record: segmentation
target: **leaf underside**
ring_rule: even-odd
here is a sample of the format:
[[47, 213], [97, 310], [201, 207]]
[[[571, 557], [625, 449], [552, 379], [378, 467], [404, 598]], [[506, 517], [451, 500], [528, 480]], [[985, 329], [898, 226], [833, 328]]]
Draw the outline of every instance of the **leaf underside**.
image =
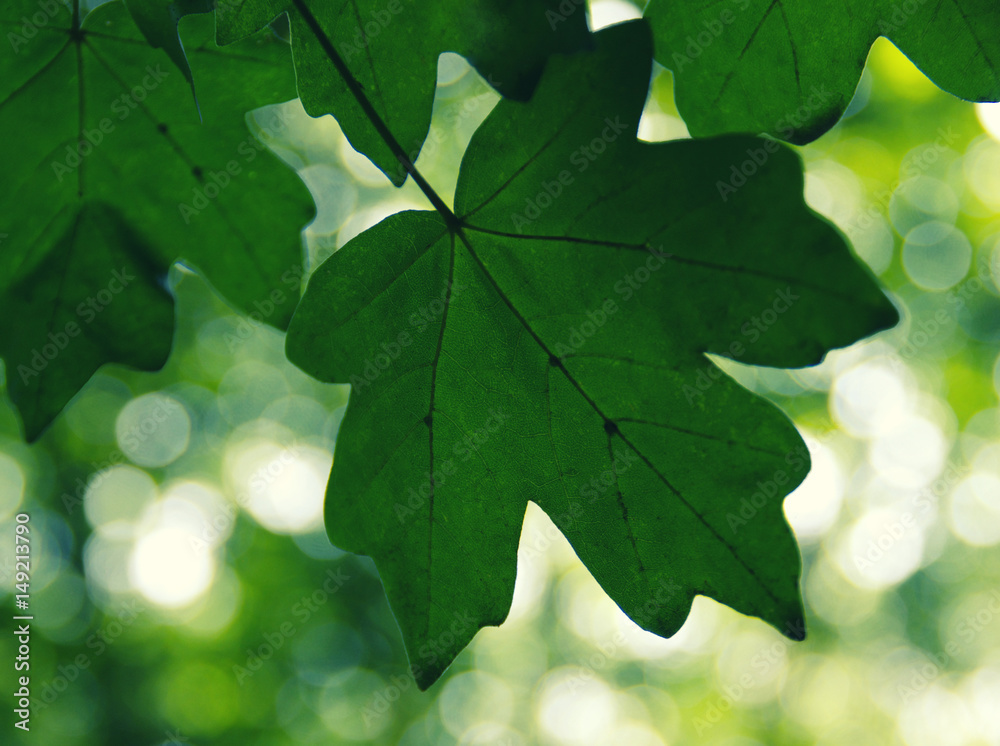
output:
[[645, 14], [654, 29], [656, 60], [673, 71], [677, 108], [695, 137], [730, 132], [767, 133], [793, 143], [808, 143], [830, 129], [845, 111], [860, 79], [871, 44], [881, 35], [890, 39], [940, 88], [968, 101], [1000, 101], [1000, 4], [993, 0], [915, 0], [911, 4], [890, 0], [822, 0], [724, 0], [715, 4], [651, 0]]
[[[650, 78], [651, 38], [643, 21], [600, 31], [595, 52], [551, 59], [530, 106], [502, 100], [475, 134], [461, 166], [454, 217], [420, 211], [397, 214], [355, 238], [316, 271], [289, 327], [288, 358], [318, 380], [354, 384], [328, 487], [325, 522], [334, 545], [374, 557], [401, 629], [418, 685], [428, 687], [482, 626], [499, 624], [507, 615], [513, 591], [519, 535], [527, 501], [535, 501], [553, 518], [589, 570], [617, 604], [645, 629], [667, 637], [681, 627], [695, 594], [704, 594], [799, 638], [804, 634], [798, 584], [800, 558], [780, 503], [808, 472], [808, 453], [788, 417], [721, 374], [704, 355], [707, 351], [757, 365], [796, 367], [817, 363], [826, 352], [896, 323], [896, 313], [836, 230], [803, 205], [801, 163], [786, 147], [745, 136], [647, 145], [634, 139]], [[723, 197], [718, 184], [753, 153], [767, 153], [747, 185]], [[769, 494], [750, 520], [732, 520], [760, 483]]]
[[[300, 290], [286, 278], [301, 262], [301, 229], [315, 213], [305, 184], [248, 132], [245, 111], [296, 95], [287, 46], [269, 34], [220, 50], [212, 40], [212, 17], [198, 16], [184, 20], [189, 52], [203, 95], [204, 125], [192, 105], [190, 87], [160, 51], [149, 49], [120, 2], [111, 2], [89, 14], [76, 34], [71, 10], [61, 7], [48, 25], [0, 57], [0, 141], [6, 170], [0, 184], [0, 215], [22, 217], [0, 246], [0, 310], [7, 321], [0, 336], [0, 352], [6, 363], [8, 393], [21, 413], [28, 438], [34, 440], [102, 364], [113, 362], [153, 371], [166, 361], [172, 340], [173, 302], [165, 287], [166, 270], [178, 259], [199, 270], [238, 308], [249, 312], [279, 291], [285, 299], [265, 321], [284, 329]], [[17, 0], [5, 15], [12, 19], [38, 11], [32, 0]], [[247, 83], [234, 87], [230, 81], [238, 73]], [[16, 34], [20, 26], [3, 22], [4, 30]]]

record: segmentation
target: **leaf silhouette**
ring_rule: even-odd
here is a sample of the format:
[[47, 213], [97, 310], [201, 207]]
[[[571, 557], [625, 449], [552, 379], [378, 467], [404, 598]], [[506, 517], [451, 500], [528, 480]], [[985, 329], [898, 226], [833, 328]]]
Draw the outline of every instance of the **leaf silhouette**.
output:
[[[20, 411], [28, 437], [33, 440], [103, 363], [115, 362], [150, 370], [161, 366], [169, 353], [173, 323], [172, 301], [165, 289], [166, 270], [178, 259], [204, 272], [223, 295], [240, 309], [261, 312], [267, 322], [284, 329], [297, 300], [302, 226], [315, 212], [303, 182], [248, 132], [244, 113], [257, 106], [294, 97], [294, 81], [287, 60], [287, 46], [269, 34], [219, 51], [211, 40], [211, 17], [188, 18], [189, 50], [204, 95], [204, 126], [192, 107], [189, 86], [159, 52], [149, 49], [119, 1], [99, 7], [80, 24], [77, 13], [56, 2], [48, 23], [27, 39], [16, 23], [3, 26], [18, 37], [0, 59], [0, 135], [6, 167], [0, 186], [0, 213], [8, 236], [0, 245], [0, 307], [8, 320], [0, 337], [9, 393]], [[30, 0], [17, 0], [6, 16], [11, 19], [38, 11]], [[229, 82], [237, 67], [253, 84], [236, 87]]]
[[178, 31], [178, 23], [186, 15], [212, 12], [214, 8], [214, 0], [123, 0], [131, 16], [146, 39], [153, 48], [162, 48], [188, 81], [194, 94], [195, 89], [193, 77]]
[[666, 0], [651, 0], [645, 12], [655, 32], [657, 61], [674, 72], [676, 103], [692, 134], [699, 136], [730, 132], [768, 133], [797, 144], [810, 142], [829, 130], [847, 108], [860, 78], [870, 47], [879, 36], [890, 38], [936, 85], [961, 98], [979, 101], [1000, 101], [1000, 5], [994, 0], [922, 0], [909, 3], [875, 0], [788, 2], [781, 0], [725, 0], [715, 3], [683, 3]]
[[[793, 425], [780, 411], [728, 379], [704, 355], [707, 351], [757, 365], [800, 366], [816, 363], [825, 352], [895, 323], [896, 313], [835, 230], [803, 205], [801, 164], [792, 152], [774, 142], [744, 136], [649, 145], [635, 139], [650, 75], [651, 38], [643, 21], [602, 30], [594, 53], [552, 59], [530, 105], [502, 100], [474, 136], [462, 163], [453, 213], [409, 212], [394, 215], [350, 242], [316, 271], [290, 325], [285, 351], [292, 361], [319, 380], [354, 384], [327, 492], [326, 525], [336, 546], [373, 556], [401, 629], [417, 683], [429, 687], [480, 627], [502, 623], [511, 603], [521, 522], [529, 499], [553, 518], [596, 579], [625, 612], [649, 631], [670, 636], [681, 626], [697, 593], [763, 619], [796, 639], [804, 634], [798, 586], [800, 559], [780, 503], [808, 472], [808, 456]], [[739, 190], [725, 191], [718, 184], [748, 161], [754, 170]], [[739, 512], [752, 495], [754, 516]]]
[[[549, 14], [559, 5], [558, 0], [456, 0], [432, 3], [410, 0], [218, 0], [218, 42], [223, 45], [256, 32], [281, 13], [288, 12], [300, 98], [310, 116], [334, 115], [353, 147], [370, 158], [397, 186], [404, 182], [407, 173], [399, 158], [415, 161], [429, 129], [440, 53], [450, 51], [464, 55], [502, 95], [521, 100], [529, 98], [549, 54], [581, 49], [590, 43], [585, 14], [581, 9], [564, 17]], [[369, 105], [404, 151], [396, 152], [386, 144], [385, 133], [374, 127]], [[367, 103], [359, 103], [359, 92]]]

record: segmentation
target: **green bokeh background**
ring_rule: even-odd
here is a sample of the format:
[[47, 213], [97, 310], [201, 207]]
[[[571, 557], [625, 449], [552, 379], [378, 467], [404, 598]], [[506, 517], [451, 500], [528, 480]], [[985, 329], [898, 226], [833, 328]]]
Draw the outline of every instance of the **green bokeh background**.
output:
[[[763, 624], [701, 597], [681, 633], [666, 641], [637, 629], [603, 593], [540, 510], [527, 511], [513, 611], [504, 626], [483, 630], [430, 692], [419, 693], [409, 676], [399, 635], [372, 563], [330, 547], [321, 528], [321, 497], [349, 387], [317, 384], [284, 360], [282, 334], [233, 312], [201, 278], [178, 266], [170, 274], [179, 323], [170, 362], [157, 374], [103, 368], [36, 445], [25, 446], [10, 402], [0, 407], [0, 599], [13, 612], [14, 514], [29, 513], [33, 551], [31, 689], [37, 704], [27, 737], [8, 726], [1, 739], [70, 746], [182, 744], [607, 744], [1000, 745], [1000, 385], [1000, 105], [975, 107], [940, 91], [887, 42], [879, 40], [847, 117], [819, 141], [800, 149], [807, 171], [807, 200], [847, 234], [902, 310], [902, 324], [804, 371], [777, 371], [724, 363], [725, 370], [793, 415], [811, 449], [815, 470], [785, 504], [804, 556], [803, 589], [810, 637], [794, 644]], [[321, 212], [304, 234], [305, 274], [355, 234], [395, 211], [427, 205], [411, 181], [399, 191], [347, 144], [332, 118], [311, 120], [291, 101], [270, 144], [312, 188]], [[418, 165], [442, 196], [452, 194], [464, 145], [497, 98], [462, 60], [442, 57], [433, 126]], [[687, 136], [674, 107], [670, 73], [658, 71], [639, 133], [649, 141]], [[596, 26], [635, 10], [624, 2], [605, 0], [591, 7]], [[13, 661], [16, 647], [10, 635], [0, 637], [0, 661]], [[0, 691], [14, 692], [12, 664], [0, 666]]]

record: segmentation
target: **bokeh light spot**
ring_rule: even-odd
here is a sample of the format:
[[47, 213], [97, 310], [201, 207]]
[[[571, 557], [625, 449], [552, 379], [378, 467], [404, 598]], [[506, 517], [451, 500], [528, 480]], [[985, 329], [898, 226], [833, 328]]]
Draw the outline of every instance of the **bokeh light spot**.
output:
[[931, 221], [919, 225], [907, 233], [903, 248], [902, 261], [907, 274], [916, 285], [924, 289], [940, 291], [951, 288], [965, 277], [971, 265], [972, 247], [964, 233], [952, 225], [941, 222]]
[[171, 463], [183, 454], [188, 446], [191, 430], [191, 421], [186, 409], [178, 400], [160, 393], [150, 393], [131, 400], [121, 411], [116, 422], [116, 435], [120, 450], [137, 465], [149, 467], [161, 467]]

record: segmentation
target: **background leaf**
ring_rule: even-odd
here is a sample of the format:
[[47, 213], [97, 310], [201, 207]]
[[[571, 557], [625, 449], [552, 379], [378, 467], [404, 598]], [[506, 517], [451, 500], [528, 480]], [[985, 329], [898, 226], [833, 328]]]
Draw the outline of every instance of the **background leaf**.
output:
[[857, 86], [871, 45], [881, 35], [890, 39], [941, 88], [968, 101], [1000, 101], [1000, 41], [995, 31], [1000, 25], [1000, 5], [993, 0], [923, 0], [905, 4], [887, 0], [834, 2], [830, 0], [796, 3], [779, 0], [729, 0], [708, 4], [651, 0], [645, 14], [654, 28], [657, 60], [675, 74], [677, 106], [693, 135], [702, 136], [728, 132], [767, 133], [798, 144], [812, 141], [831, 128], [847, 108]]
[[[148, 47], [119, 2], [100, 6], [75, 33], [70, 12], [65, 8], [32, 38], [0, 59], [0, 135], [7, 169], [0, 187], [0, 212], [11, 227], [0, 249], [0, 310], [10, 320], [0, 338], [0, 352], [6, 361], [8, 389], [23, 418], [28, 437], [34, 439], [101, 365], [111, 361], [153, 370], [164, 362], [169, 351], [172, 308], [164, 287], [167, 268], [178, 259], [204, 272], [225, 297], [242, 310], [261, 312], [267, 323], [284, 328], [298, 297], [301, 257], [300, 229], [314, 212], [304, 184], [248, 132], [245, 111], [295, 94], [285, 45], [269, 34], [220, 51], [211, 40], [212, 18], [201, 16], [186, 21], [191, 54], [203, 90], [205, 125], [199, 123], [182, 77]], [[245, 86], [230, 85], [236, 68], [251, 81]], [[33, 3], [20, 0], [10, 14], [30, 13]], [[272, 136], [282, 124], [274, 117], [261, 136]]]

